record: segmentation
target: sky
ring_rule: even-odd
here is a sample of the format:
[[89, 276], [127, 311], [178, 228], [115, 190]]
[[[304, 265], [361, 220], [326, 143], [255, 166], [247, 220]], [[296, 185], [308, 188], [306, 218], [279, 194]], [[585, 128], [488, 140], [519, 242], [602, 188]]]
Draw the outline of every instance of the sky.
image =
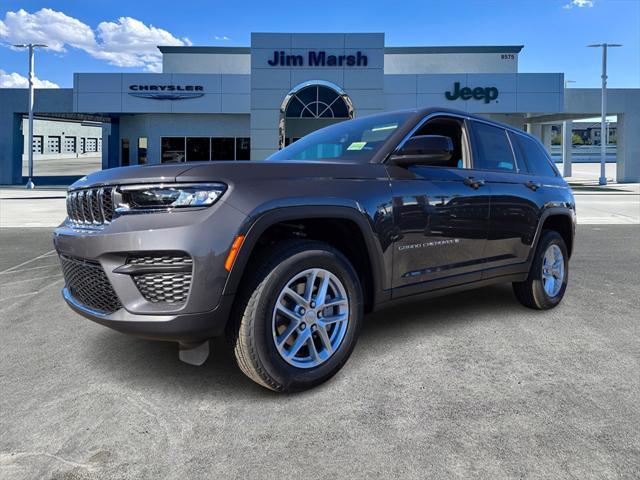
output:
[[271, 0], [245, 1], [85, 0], [52, 1], [30, 0], [1, 0], [0, 5], [0, 87], [26, 86], [27, 56], [25, 52], [12, 48], [11, 44], [35, 42], [48, 44], [49, 48], [36, 53], [36, 86], [44, 88], [72, 87], [74, 72], [155, 72], [161, 70], [161, 57], [156, 45], [189, 45], [250, 46], [250, 32], [385, 32], [386, 46], [488, 45], [525, 45], [519, 59], [519, 72], [564, 72], [570, 88], [600, 87], [601, 51], [585, 47], [596, 42], [620, 43], [625, 46], [610, 50], [608, 64], [609, 88], [640, 88], [640, 0], [425, 0], [397, 2], [371, 0], [366, 3], [328, 0], [284, 1]]

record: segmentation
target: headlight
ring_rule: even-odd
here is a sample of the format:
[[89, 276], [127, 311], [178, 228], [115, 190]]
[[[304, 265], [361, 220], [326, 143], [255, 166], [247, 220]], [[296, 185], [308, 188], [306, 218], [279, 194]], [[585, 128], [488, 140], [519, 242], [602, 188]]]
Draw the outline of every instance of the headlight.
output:
[[116, 213], [120, 214], [149, 212], [209, 206], [216, 202], [226, 190], [227, 186], [221, 183], [214, 183], [210, 184], [179, 184], [145, 185], [127, 186], [119, 187], [116, 191]]

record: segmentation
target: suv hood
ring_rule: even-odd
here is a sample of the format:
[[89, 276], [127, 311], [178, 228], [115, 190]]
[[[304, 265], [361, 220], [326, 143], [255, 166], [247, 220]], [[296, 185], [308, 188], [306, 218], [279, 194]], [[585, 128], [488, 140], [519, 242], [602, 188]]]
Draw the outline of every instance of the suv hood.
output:
[[224, 161], [137, 166], [116, 168], [95, 172], [75, 182], [69, 189], [73, 189], [106, 185], [117, 185], [139, 183], [159, 183], [219, 181], [232, 184], [241, 181], [253, 182], [262, 180], [293, 179], [336, 178], [345, 179], [349, 178], [370, 179], [386, 176], [383, 165], [366, 163], [346, 163], [342, 161], [327, 160], [314, 162], [300, 161], [273, 162], [269, 161]]
[[150, 165], [123, 167], [108, 169], [94, 172], [78, 180], [68, 188], [73, 189], [106, 185], [114, 185], [138, 183], [168, 183], [175, 182], [177, 177], [182, 173], [192, 168], [192, 166], [184, 163], [177, 164]]

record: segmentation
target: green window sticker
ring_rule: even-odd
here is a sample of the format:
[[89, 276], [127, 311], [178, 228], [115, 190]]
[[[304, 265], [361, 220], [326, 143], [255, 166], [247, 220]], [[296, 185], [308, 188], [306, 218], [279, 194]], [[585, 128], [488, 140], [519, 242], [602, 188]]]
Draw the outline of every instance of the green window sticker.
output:
[[360, 141], [362, 142], [352, 142], [347, 149], [347, 150], [351, 151], [355, 151], [362, 150], [365, 146], [367, 143], [368, 142], [364, 142]]

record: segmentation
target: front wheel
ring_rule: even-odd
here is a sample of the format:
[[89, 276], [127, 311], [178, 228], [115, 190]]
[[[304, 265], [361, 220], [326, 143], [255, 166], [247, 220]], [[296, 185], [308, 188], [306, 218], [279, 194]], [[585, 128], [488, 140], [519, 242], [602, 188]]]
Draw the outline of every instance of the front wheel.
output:
[[342, 253], [325, 243], [314, 241], [292, 240], [279, 243], [249, 267], [253, 269], [243, 283], [235, 310], [234, 321], [229, 332], [230, 340], [238, 366], [251, 379], [263, 386], [276, 391], [287, 392], [305, 390], [326, 381], [344, 365], [355, 346], [363, 314], [363, 298], [361, 286], [354, 268]]
[[558, 305], [562, 299], [566, 290], [568, 278], [568, 253], [566, 245], [561, 235], [554, 231], [547, 230], [542, 232], [541, 238], [538, 245], [527, 280], [523, 282], [512, 283], [515, 295], [520, 302], [529, 308], [543, 310], [550, 309]]

